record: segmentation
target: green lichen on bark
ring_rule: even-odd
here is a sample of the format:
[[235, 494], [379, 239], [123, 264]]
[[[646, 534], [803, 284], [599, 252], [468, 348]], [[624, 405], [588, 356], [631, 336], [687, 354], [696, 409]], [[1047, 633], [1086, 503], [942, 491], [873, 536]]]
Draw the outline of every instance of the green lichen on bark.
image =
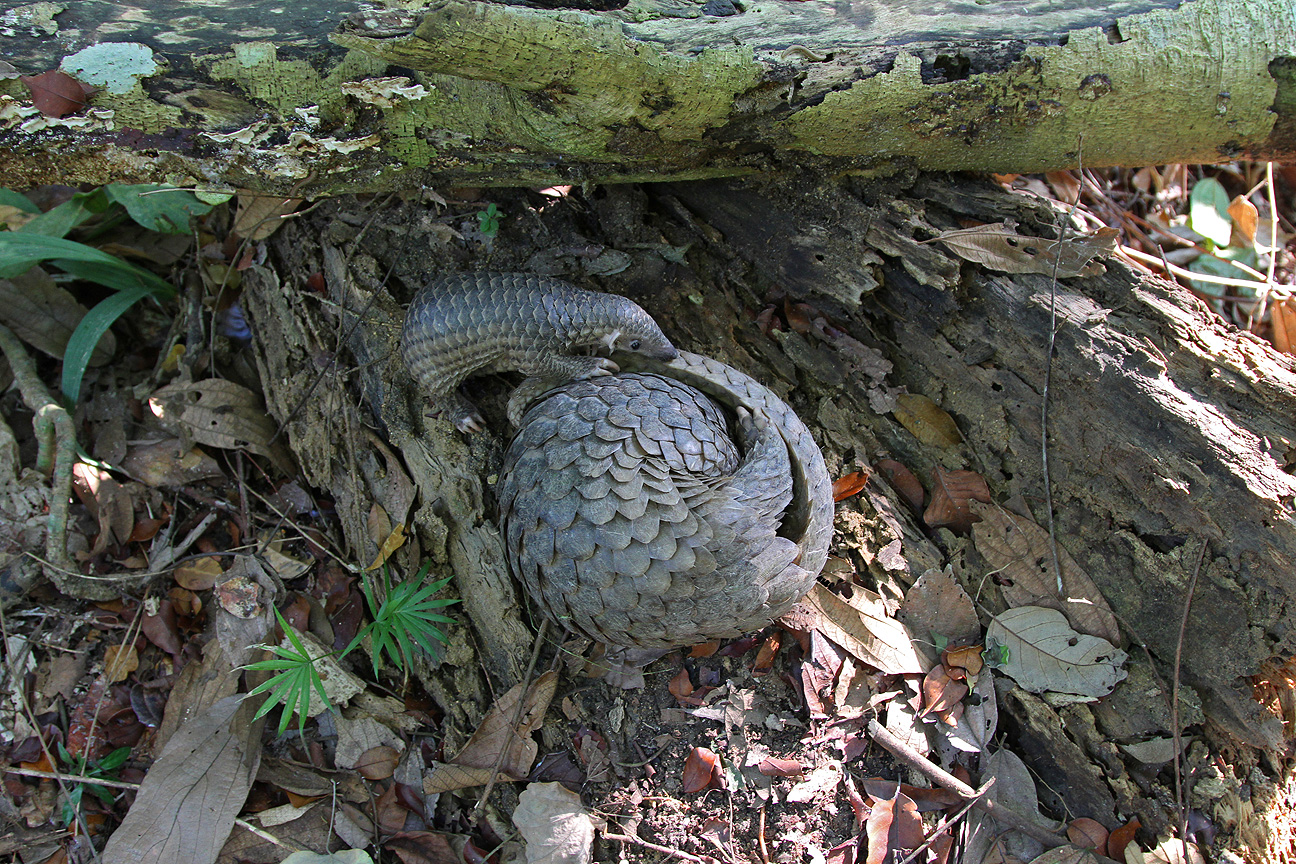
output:
[[[1030, 46], [1022, 60], [1005, 70], [940, 84], [924, 84], [917, 56], [899, 54], [892, 71], [858, 82], [781, 122], [797, 146], [825, 156], [867, 155], [881, 161], [909, 162], [932, 170], [969, 168], [969, 152], [975, 152], [978, 169], [1009, 171], [1047, 170], [1058, 166], [1053, 154], [1069, 151], [1089, 165], [1142, 164], [1175, 161], [1216, 161], [1229, 157], [1230, 142], [1261, 141], [1270, 133], [1276, 84], [1266, 68], [1271, 56], [1296, 53], [1296, 36], [1290, 7], [1280, 0], [1241, 3], [1230, 0], [1198, 0], [1171, 11], [1158, 11], [1119, 20], [1119, 40], [1096, 28], [1072, 32], [1064, 46]], [[1173, 90], [1164, 89], [1167, 81], [1177, 82]]]
[[554, 13], [508, 6], [453, 1], [434, 4], [410, 37], [380, 40], [343, 31], [332, 38], [341, 45], [369, 51], [390, 62], [431, 73], [438, 94], [412, 107], [434, 134], [487, 137], [575, 158], [635, 160], [688, 150], [702, 135], [725, 124], [737, 95], [757, 85], [764, 73], [748, 48], [706, 49], [691, 57], [672, 54], [656, 46], [626, 38], [619, 23], [581, 12]]

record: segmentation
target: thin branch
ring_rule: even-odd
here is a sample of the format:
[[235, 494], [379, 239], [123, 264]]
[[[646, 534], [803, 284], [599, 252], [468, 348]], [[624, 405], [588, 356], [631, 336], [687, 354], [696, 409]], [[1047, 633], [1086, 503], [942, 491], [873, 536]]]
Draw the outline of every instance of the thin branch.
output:
[[942, 769], [890, 732], [875, 719], [869, 719], [868, 732], [872, 739], [910, 766], [941, 786], [955, 792], [964, 798], [974, 801], [974, 805], [994, 818], [1003, 825], [1028, 835], [1050, 848], [1067, 845], [1068, 839], [1046, 829], [1012, 809], [987, 797], [979, 797], [980, 792]]
[[1176, 801], [1179, 819], [1180, 839], [1187, 839], [1187, 810], [1182, 781], [1181, 763], [1182, 759], [1181, 746], [1181, 734], [1179, 718], [1179, 694], [1182, 650], [1193, 597], [1197, 581], [1209, 541], [1204, 540], [1190, 581], [1184, 605], [1175, 653], [1173, 673], [1171, 703], [1171, 721], [1175, 751], [1174, 766]]

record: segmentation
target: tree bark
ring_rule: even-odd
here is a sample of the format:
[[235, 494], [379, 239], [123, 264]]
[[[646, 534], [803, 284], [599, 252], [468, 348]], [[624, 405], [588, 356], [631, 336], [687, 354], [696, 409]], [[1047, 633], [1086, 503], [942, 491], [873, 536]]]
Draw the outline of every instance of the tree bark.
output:
[[875, 176], [907, 169], [1025, 172], [1069, 167], [1284, 158], [1296, 153], [1296, 34], [1283, 0], [1112, 0], [1098, 9], [1004, 2], [979, 4], [974, 15], [957, 3], [821, 2], [640, 0], [606, 13], [544, 9], [457, 0], [436, 0], [420, 13], [356, 11], [336, 21], [305, 3], [285, 19], [281, 5], [255, 1], [205, 17], [175, 15], [174, 3], [140, 0], [126, 17], [118, 4], [78, 4], [52, 15], [48, 3], [13, 8], [6, 19], [8, 56], [22, 74], [36, 74], [58, 65], [97, 89], [88, 109], [60, 120], [39, 114], [17, 77], [1, 78], [0, 139], [8, 184], [144, 181], [248, 189], [297, 197], [454, 183], [472, 185], [677, 180], [771, 172], [793, 165]]
[[[494, 524], [491, 484], [508, 434], [503, 380], [482, 379], [473, 392], [493, 429], [468, 439], [427, 418], [394, 353], [401, 308], [430, 271], [453, 268], [527, 269], [626, 294], [646, 306], [678, 346], [715, 356], [758, 377], [787, 397], [814, 432], [834, 475], [888, 456], [926, 480], [935, 468], [973, 468], [985, 477], [995, 498], [1029, 508], [1046, 525], [1040, 436], [1052, 307], [1058, 332], [1051, 373], [1049, 455], [1058, 542], [1089, 574], [1122, 621], [1123, 634], [1148, 648], [1164, 680], [1171, 681], [1181, 619], [1198, 554], [1206, 547], [1183, 646], [1182, 680], [1199, 694], [1208, 720], [1254, 746], [1278, 746], [1282, 726], [1252, 702], [1248, 678], [1265, 659], [1295, 654], [1296, 532], [1291, 509], [1296, 497], [1296, 371], [1290, 358], [1224, 323], [1185, 290], [1108, 260], [1105, 274], [1052, 282], [1046, 276], [986, 274], [926, 240], [964, 221], [1016, 220], [1023, 233], [1054, 237], [1064, 216], [1040, 201], [980, 183], [925, 176], [884, 182], [816, 184], [809, 178], [616, 187], [557, 203], [529, 192], [501, 200], [508, 217], [493, 249], [459, 242], [415, 204], [362, 215], [354, 202], [334, 201], [277, 235], [278, 271], [295, 280], [323, 270], [331, 302], [283, 289], [268, 270], [251, 273], [245, 294], [268, 401], [313, 484], [331, 492], [353, 559], [369, 561], [378, 549], [367, 520], [377, 506], [399, 522], [411, 511], [416, 542], [398, 560], [411, 573], [425, 557], [456, 578], [474, 629], [450, 648], [448, 673], [427, 678], [451, 713], [473, 711], [463, 694], [487, 691], [471, 660], [478, 650], [497, 691], [515, 682], [530, 645], [523, 604], [508, 578]], [[838, 507], [836, 550], [885, 593], [898, 594], [929, 568], [949, 565], [990, 615], [1004, 606], [972, 544], [944, 530], [931, 531], [876, 478], [859, 500]], [[897, 393], [929, 396], [955, 418], [964, 442], [939, 446], [923, 442], [894, 419]], [[754, 318], [803, 300], [833, 323], [831, 338], [793, 329], [764, 332]], [[355, 360], [349, 376], [318, 373], [318, 359], [341, 343]], [[401, 458], [365, 441], [365, 425], [374, 423]], [[405, 472], [416, 482], [420, 495], [412, 510]]]

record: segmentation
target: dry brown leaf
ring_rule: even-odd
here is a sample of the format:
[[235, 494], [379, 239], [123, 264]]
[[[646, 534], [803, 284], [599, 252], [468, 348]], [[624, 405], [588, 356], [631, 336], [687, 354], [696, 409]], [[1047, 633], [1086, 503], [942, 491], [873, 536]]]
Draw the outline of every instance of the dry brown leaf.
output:
[[975, 678], [985, 666], [982, 658], [983, 646], [977, 645], [970, 645], [945, 650], [942, 655], [942, 663], [948, 667], [953, 667], [965, 670], [968, 676]]
[[890, 860], [904, 857], [900, 850], [913, 850], [922, 844], [924, 839], [922, 821], [914, 801], [898, 790], [894, 798], [877, 801], [872, 808], [866, 826], [868, 849], [866, 864], [882, 864]]
[[126, 680], [130, 674], [139, 668], [139, 658], [134, 645], [111, 645], [105, 649], [105, 667], [104, 674], [109, 682], [116, 683]]
[[210, 589], [223, 579], [220, 559], [214, 556], [205, 556], [191, 559], [182, 564], [177, 566], [173, 572], [173, 577], [178, 585], [193, 591], [201, 591]]
[[379, 745], [364, 751], [352, 767], [367, 779], [372, 781], [383, 780], [392, 777], [401, 754], [394, 748], [386, 745]]
[[[489, 781], [501, 749], [508, 748], [499, 770], [499, 780], [519, 780], [525, 778], [535, 759], [537, 746], [531, 735], [543, 717], [556, 690], [557, 673], [549, 670], [534, 681], [529, 688], [520, 683], [509, 690], [492, 707], [466, 745], [449, 763], [436, 765], [435, 770], [423, 778], [424, 792], [430, 794], [484, 784]], [[524, 700], [522, 715], [515, 731], [513, 725], [520, 700]]]
[[921, 442], [927, 445], [944, 449], [956, 447], [963, 442], [961, 433], [952, 417], [929, 398], [920, 394], [899, 394], [893, 414], [902, 425]]
[[1292, 298], [1286, 298], [1276, 301], [1271, 305], [1272, 340], [1276, 350], [1290, 354], [1296, 353], [1296, 301]]
[[[939, 810], [959, 806], [966, 803], [956, 792], [940, 787], [916, 787], [901, 783], [900, 792], [912, 799], [920, 812]], [[887, 800], [896, 794], [896, 781], [877, 777], [864, 779], [863, 783], [865, 791], [875, 800]]]
[[174, 864], [181, 861], [202, 864], [215, 861], [245, 802], [261, 756], [260, 734], [265, 720], [251, 720], [260, 703], [231, 695], [180, 727], [149, 770], [123, 822], [110, 837], [101, 857], [104, 864]]
[[1102, 265], [1092, 260], [1095, 256], [1109, 254], [1114, 251], [1119, 235], [1118, 230], [1105, 226], [1090, 234], [1069, 237], [1061, 243], [1045, 238], [1019, 235], [1014, 222], [1008, 221], [946, 232], [937, 238], [961, 258], [1001, 272], [1052, 275], [1056, 272], [1059, 278], [1097, 275], [1105, 271]]
[[51, 70], [34, 76], [21, 76], [20, 80], [28, 89], [32, 97], [32, 104], [46, 116], [60, 118], [76, 113], [88, 106], [87, 98], [95, 92], [93, 87], [86, 85], [62, 71]]
[[558, 782], [546, 783], [531, 783], [520, 795], [512, 819], [526, 843], [527, 861], [536, 864], [591, 864], [596, 821], [585, 809], [579, 795], [568, 790]]
[[925, 494], [921, 483], [915, 475], [904, 465], [894, 460], [888, 459], [882, 459], [875, 462], [875, 467], [881, 475], [896, 492], [905, 503], [916, 513], [921, 512]]
[[1100, 855], [1106, 855], [1109, 832], [1102, 824], [1088, 817], [1083, 817], [1073, 820], [1067, 827], [1067, 837], [1073, 844], [1082, 848], [1092, 850]]
[[829, 639], [862, 661], [886, 674], [923, 674], [928, 665], [914, 647], [911, 635], [904, 625], [887, 615], [885, 606], [877, 596], [856, 587], [850, 601], [817, 583], [803, 602], [810, 611], [819, 613], [813, 625]]
[[[11, 279], [0, 279], [0, 322], [8, 326], [25, 342], [40, 351], [53, 357], [62, 358], [71, 335], [88, 310], [75, 300], [71, 293], [57, 284], [45, 270], [39, 267], [33, 267]], [[110, 332], [105, 332], [93, 350], [88, 365], [94, 367], [102, 366], [111, 360], [116, 350], [115, 336]]]
[[373, 562], [365, 568], [365, 572], [376, 570], [385, 564], [390, 557], [405, 543], [407, 538], [404, 525], [397, 523], [383, 542]]
[[1046, 172], [1045, 178], [1058, 200], [1068, 204], [1075, 203], [1079, 199], [1080, 181], [1070, 170]]
[[78, 553], [79, 558], [87, 560], [103, 553], [110, 544], [120, 546], [128, 540], [134, 528], [134, 504], [128, 490], [107, 471], [78, 461], [73, 467], [73, 490], [80, 500], [97, 520], [99, 529], [92, 548], [87, 552]]
[[214, 458], [196, 447], [185, 448], [177, 437], [163, 441], [130, 447], [121, 464], [122, 470], [139, 482], [152, 487], [181, 486], [223, 476], [219, 465]]
[[240, 190], [237, 197], [237, 207], [233, 230], [239, 236], [255, 242], [269, 238], [282, 224], [286, 215], [292, 213], [303, 201], [299, 198], [286, 198], [264, 194], [248, 190]]
[[717, 755], [706, 747], [694, 747], [686, 759], [682, 774], [682, 791], [686, 794], [691, 794], [707, 788], [723, 788], [721, 780], [722, 774]]
[[426, 831], [412, 831], [397, 833], [383, 842], [383, 848], [395, 854], [403, 864], [460, 864], [469, 859], [460, 855], [452, 845], [450, 836], [442, 833]]
[[295, 475], [297, 470], [285, 448], [275, 439], [276, 428], [255, 392], [233, 382], [219, 379], [208, 379], [200, 382], [173, 384], [159, 389], [149, 399], [149, 407], [160, 421], [177, 434], [186, 435], [201, 443], [226, 449], [245, 449], [271, 459], [286, 474]]
[[897, 618], [920, 643], [920, 647], [931, 659], [935, 659], [935, 637], [943, 637], [950, 643], [958, 644], [978, 640], [982, 633], [980, 622], [971, 599], [947, 570], [938, 570], [933, 568], [924, 573], [905, 594]]
[[1095, 584], [1062, 546], [1058, 545], [1058, 564], [1062, 575], [1063, 595], [1059, 597], [1048, 532], [1033, 521], [994, 505], [973, 504], [971, 511], [982, 519], [972, 527], [974, 546], [991, 569], [999, 574], [1003, 596], [1010, 606], [1041, 606], [1061, 611], [1077, 631], [1103, 639], [1115, 645], [1120, 644], [1120, 632], [1114, 615]]
[[987, 484], [982, 476], [975, 472], [966, 470], [946, 471], [937, 466], [933, 470], [932, 499], [923, 515], [924, 522], [931, 528], [944, 527], [964, 536], [971, 530], [974, 521], [971, 501], [989, 503], [991, 499]]
[[870, 476], [870, 472], [864, 471], [854, 471], [833, 482], [833, 502], [839, 502], [857, 494], [864, 489]]
[[697, 700], [685, 702], [693, 692], [693, 687], [688, 669], [682, 667], [668, 684], [668, 692], [678, 700], [686, 704], [699, 704]]
[[1229, 245], [1236, 248], [1251, 248], [1255, 242], [1259, 215], [1257, 207], [1243, 196], [1239, 195], [1232, 199], [1227, 208], [1228, 213], [1232, 221], [1232, 234]]
[[1108, 839], [1107, 848], [1110, 856], [1122, 861], [1125, 860], [1125, 850], [1127, 846], [1135, 841], [1135, 834], [1141, 826], [1140, 820], [1136, 816], [1124, 825], [1112, 831]]
[[967, 695], [969, 689], [965, 681], [953, 679], [943, 665], [938, 664], [924, 677], [922, 685], [923, 709], [918, 716], [920, 720], [932, 713], [949, 726], [955, 726], [962, 714], [961, 700]]

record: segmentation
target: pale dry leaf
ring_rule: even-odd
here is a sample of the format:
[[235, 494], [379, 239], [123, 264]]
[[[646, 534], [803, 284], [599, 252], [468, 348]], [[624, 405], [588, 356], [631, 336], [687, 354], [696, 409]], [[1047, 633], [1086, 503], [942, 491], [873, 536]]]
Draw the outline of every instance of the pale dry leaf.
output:
[[833, 760], [812, 770], [804, 780], [793, 786], [786, 796], [788, 803], [809, 803], [816, 800], [829, 798], [834, 792], [844, 775], [844, 769], [840, 762]]
[[946, 739], [951, 745], [960, 750], [973, 753], [985, 752], [994, 738], [997, 728], [997, 701], [992, 674], [986, 673], [979, 676], [975, 685], [965, 701], [965, 710], [953, 729], [937, 726], [934, 731]]
[[1077, 630], [1115, 644], [1120, 642], [1119, 628], [1114, 615], [1100, 591], [1089, 576], [1059, 543], [1058, 564], [1062, 577], [1064, 596], [1059, 597], [1048, 531], [1031, 520], [995, 505], [977, 502], [971, 505], [972, 512], [982, 520], [973, 525], [972, 534], [974, 545], [991, 569], [1004, 578], [1000, 589], [1009, 606], [1040, 606], [1059, 610]]
[[[517, 684], [497, 700], [461, 751], [447, 764], [439, 764], [424, 780], [424, 790], [428, 794], [482, 784], [489, 781], [492, 769], [499, 762], [499, 780], [521, 780], [528, 774], [538, 749], [531, 734], [542, 720], [556, 690], [557, 674], [552, 670], [543, 674], [524, 690], [524, 684]], [[519, 701], [525, 699], [521, 719], [514, 729]], [[500, 763], [499, 752], [508, 747], [505, 757]]]
[[236, 234], [253, 242], [264, 240], [272, 235], [282, 224], [286, 215], [292, 213], [303, 201], [299, 198], [286, 198], [264, 194], [249, 190], [240, 190], [237, 197], [237, 209], [233, 227]]
[[1257, 207], [1243, 196], [1239, 195], [1234, 197], [1227, 207], [1227, 211], [1232, 221], [1232, 231], [1229, 246], [1239, 248], [1251, 248], [1255, 243], [1259, 216]]
[[952, 417], [928, 397], [918, 394], [900, 394], [896, 399], [896, 406], [893, 413], [897, 420], [922, 443], [943, 449], [956, 447], [963, 442], [961, 433]]
[[933, 569], [928, 570], [908, 589], [896, 617], [917, 641], [920, 649], [935, 663], [936, 656], [934, 639], [941, 636], [950, 644], [969, 643], [980, 639], [981, 625], [970, 597], [954, 579], [948, 567], [944, 570]]
[[365, 754], [385, 746], [398, 755], [405, 748], [400, 735], [362, 710], [351, 709], [338, 715], [336, 719], [338, 740], [334, 760], [338, 768], [357, 768]]
[[1073, 845], [1067, 845], [1048, 850], [1032, 860], [1029, 864], [1104, 864], [1111, 860], [1097, 854], [1092, 850]]
[[1105, 640], [1077, 632], [1071, 628], [1062, 614], [1055, 610], [1037, 606], [1026, 606], [1007, 610], [994, 618], [987, 631], [987, 644], [1006, 646], [1009, 656], [998, 668], [1030, 693], [1057, 692], [1097, 698], [1109, 694], [1118, 682], [1126, 677], [1126, 671], [1121, 667], [1127, 658], [1126, 653]]
[[325, 854], [303, 851], [292, 852], [280, 864], [373, 864], [372, 858], [362, 849], [353, 848]]
[[579, 795], [568, 790], [558, 782], [546, 783], [531, 783], [520, 795], [511, 819], [526, 842], [526, 859], [529, 864], [590, 864], [596, 823], [583, 806]]
[[1045, 238], [1020, 235], [1014, 222], [988, 224], [945, 232], [937, 238], [961, 258], [1001, 272], [1055, 275], [1061, 278], [1083, 275], [1097, 275], [1105, 269], [1092, 258], [1113, 252], [1120, 232], [1108, 227], [1099, 228], [1091, 234], [1069, 237], [1061, 243]]
[[105, 655], [105, 676], [109, 682], [116, 683], [126, 680], [130, 674], [139, 668], [139, 657], [134, 645], [111, 645], [106, 648]]
[[318, 802], [311, 802], [304, 806], [300, 806], [290, 803], [260, 811], [256, 815], [258, 823], [264, 828], [269, 828], [289, 823], [307, 814]]
[[1161, 842], [1150, 852], [1143, 856], [1143, 864], [1205, 864], [1205, 860], [1196, 844], [1190, 843], [1185, 844], [1180, 838], [1170, 838]]
[[[1145, 741], [1128, 744], [1119, 744], [1120, 749], [1132, 757], [1145, 764], [1152, 765], [1158, 765], [1166, 763], [1175, 757], [1175, 743], [1172, 737], [1160, 737]], [[1181, 746], [1186, 746], [1188, 742], [1181, 740]]]
[[130, 477], [146, 485], [154, 487], [182, 486], [224, 476], [215, 459], [196, 447], [185, 448], [177, 437], [167, 440], [130, 447], [120, 466]]
[[124, 821], [110, 837], [101, 857], [104, 864], [211, 864], [215, 862], [251, 787], [261, 755], [260, 733], [265, 720], [251, 721], [258, 704], [230, 695], [178, 729], [149, 770]]
[[914, 646], [912, 636], [902, 623], [888, 616], [880, 598], [855, 586], [850, 601], [817, 583], [803, 601], [815, 618], [814, 627], [835, 643], [862, 661], [886, 674], [924, 674], [928, 665]]
[[171, 384], [158, 390], [149, 397], [149, 407], [157, 418], [172, 431], [204, 444], [225, 449], [245, 449], [268, 458], [289, 475], [297, 474], [291, 458], [275, 438], [276, 426], [263, 407], [260, 397], [249, 389], [234, 382], [220, 379], [208, 379], [199, 382]]
[[[61, 359], [73, 331], [87, 313], [87, 309], [75, 300], [71, 293], [57, 284], [41, 267], [34, 267], [11, 279], [0, 279], [0, 322], [9, 327], [24, 342], [45, 354]], [[102, 366], [111, 360], [116, 350], [115, 338], [111, 332], [105, 332], [92, 352], [88, 365], [92, 367]]]
[[73, 467], [73, 490], [80, 500], [97, 520], [99, 528], [92, 549], [77, 556], [87, 559], [101, 555], [111, 544], [120, 546], [128, 540], [134, 528], [134, 503], [128, 490], [107, 471], [83, 462], [77, 462]]

